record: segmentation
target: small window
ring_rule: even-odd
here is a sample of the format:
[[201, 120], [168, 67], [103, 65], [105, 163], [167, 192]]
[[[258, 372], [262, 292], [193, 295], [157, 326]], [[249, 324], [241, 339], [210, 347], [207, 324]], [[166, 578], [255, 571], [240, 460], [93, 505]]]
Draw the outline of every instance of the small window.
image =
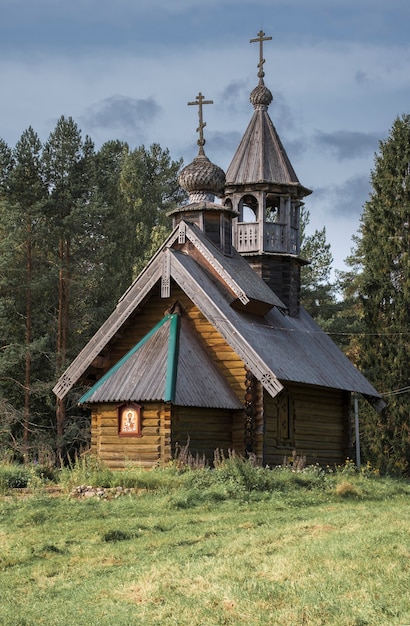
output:
[[277, 437], [279, 446], [286, 446], [293, 445], [293, 435], [294, 407], [291, 395], [286, 390], [277, 397]]
[[118, 413], [118, 435], [122, 437], [142, 437], [141, 428], [141, 406], [135, 403], [121, 404], [117, 409]]
[[281, 198], [278, 196], [268, 195], [266, 199], [265, 217], [265, 221], [269, 223], [273, 223], [277, 222], [279, 217], [280, 203]]

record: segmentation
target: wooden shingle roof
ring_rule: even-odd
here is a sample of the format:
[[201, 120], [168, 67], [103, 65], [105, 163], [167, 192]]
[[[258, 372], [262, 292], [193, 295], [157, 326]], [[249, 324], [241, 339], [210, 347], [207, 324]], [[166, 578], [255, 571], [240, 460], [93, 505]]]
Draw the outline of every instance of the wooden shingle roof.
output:
[[80, 399], [79, 404], [101, 403], [99, 402], [158, 401], [171, 402], [177, 405], [229, 409], [241, 409], [242, 405], [205, 351], [186, 318], [176, 313], [167, 315]]
[[226, 176], [227, 185], [266, 182], [274, 182], [279, 184], [296, 185], [300, 184], [295, 172], [266, 109], [257, 109], [254, 113], [237, 150], [227, 171]]
[[[278, 395], [287, 381], [356, 392], [375, 399], [381, 398], [374, 388], [303, 309], [298, 316], [290, 317], [279, 300], [275, 300], [276, 306], [271, 302], [262, 316], [246, 311], [246, 302], [257, 296], [263, 298], [267, 288], [266, 284], [249, 268], [252, 273], [252, 285], [248, 285], [248, 277], [244, 279], [240, 271], [234, 274], [235, 263], [220, 266], [219, 252], [194, 226], [184, 222], [184, 236], [189, 246], [181, 248], [180, 225], [172, 234], [120, 300], [116, 309], [65, 372], [54, 388], [56, 395], [61, 398], [76, 384], [120, 328], [161, 279], [165, 270], [168, 274], [165, 278], [174, 280], [233, 349], [272, 396]], [[241, 310], [234, 306], [239, 297], [244, 304]]]
[[[284, 147], [268, 113], [268, 107], [271, 99], [270, 91], [264, 86], [263, 82], [251, 93], [251, 101], [254, 106], [254, 112], [226, 173], [226, 188], [249, 186], [256, 188], [263, 185], [287, 187], [292, 196], [303, 198], [312, 192], [301, 185]], [[265, 94], [263, 98], [255, 96], [260, 91]], [[270, 97], [266, 98], [266, 91]]]

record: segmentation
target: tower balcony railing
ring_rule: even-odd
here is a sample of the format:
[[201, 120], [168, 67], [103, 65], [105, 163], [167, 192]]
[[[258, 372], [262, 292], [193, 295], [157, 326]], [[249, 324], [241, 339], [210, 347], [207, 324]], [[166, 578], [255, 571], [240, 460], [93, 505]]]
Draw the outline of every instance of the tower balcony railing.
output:
[[234, 229], [234, 244], [238, 252], [242, 253], [263, 252], [274, 252], [292, 254], [299, 254], [299, 237], [297, 228], [288, 228], [287, 224], [272, 222], [273, 223], [265, 222], [264, 229], [263, 244], [261, 240], [261, 225], [257, 222], [236, 222]]
[[258, 252], [260, 246], [259, 243], [259, 223], [255, 222], [248, 223], [244, 222], [236, 222], [234, 229], [234, 244], [238, 252], [242, 253], [251, 252]]

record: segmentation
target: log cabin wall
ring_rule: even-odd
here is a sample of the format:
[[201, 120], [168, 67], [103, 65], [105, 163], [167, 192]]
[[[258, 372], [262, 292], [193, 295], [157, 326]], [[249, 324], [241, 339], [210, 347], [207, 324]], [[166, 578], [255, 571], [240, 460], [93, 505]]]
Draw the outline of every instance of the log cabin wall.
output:
[[123, 469], [129, 466], [153, 467], [160, 464], [162, 454], [166, 463], [170, 458], [170, 431], [169, 406], [162, 403], [148, 403], [142, 406], [141, 415], [141, 437], [128, 436], [118, 436], [118, 421], [117, 404], [106, 403], [92, 407], [91, 427], [91, 452], [96, 454], [103, 463], [111, 469]]
[[[307, 464], [318, 464], [323, 466], [343, 463], [349, 454], [350, 434], [350, 394], [346, 391], [326, 389], [301, 385], [292, 384], [286, 386], [285, 390], [277, 398], [273, 398], [264, 392], [265, 435], [264, 440], [264, 464], [277, 465], [282, 463], [285, 456], [290, 456], [294, 450], [298, 456], [306, 456]], [[289, 409], [288, 421], [286, 425], [285, 406]]]
[[243, 433], [243, 417], [241, 413], [228, 410], [191, 407], [184, 407], [174, 406], [172, 412], [171, 436], [173, 454], [175, 454], [176, 446], [180, 448], [185, 446], [189, 439], [189, 450], [193, 457], [197, 455], [202, 459], [203, 455], [209, 464], [213, 463], [215, 450], [223, 451], [224, 456], [228, 456], [228, 451], [233, 449], [233, 426], [237, 421], [241, 423]]

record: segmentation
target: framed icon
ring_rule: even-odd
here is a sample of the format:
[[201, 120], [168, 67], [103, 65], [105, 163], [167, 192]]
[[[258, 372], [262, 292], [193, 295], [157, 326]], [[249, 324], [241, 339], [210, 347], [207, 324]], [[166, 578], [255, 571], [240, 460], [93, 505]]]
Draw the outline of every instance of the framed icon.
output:
[[141, 428], [141, 406], [135, 403], [126, 403], [118, 406], [118, 432], [119, 436], [128, 437], [142, 437]]

